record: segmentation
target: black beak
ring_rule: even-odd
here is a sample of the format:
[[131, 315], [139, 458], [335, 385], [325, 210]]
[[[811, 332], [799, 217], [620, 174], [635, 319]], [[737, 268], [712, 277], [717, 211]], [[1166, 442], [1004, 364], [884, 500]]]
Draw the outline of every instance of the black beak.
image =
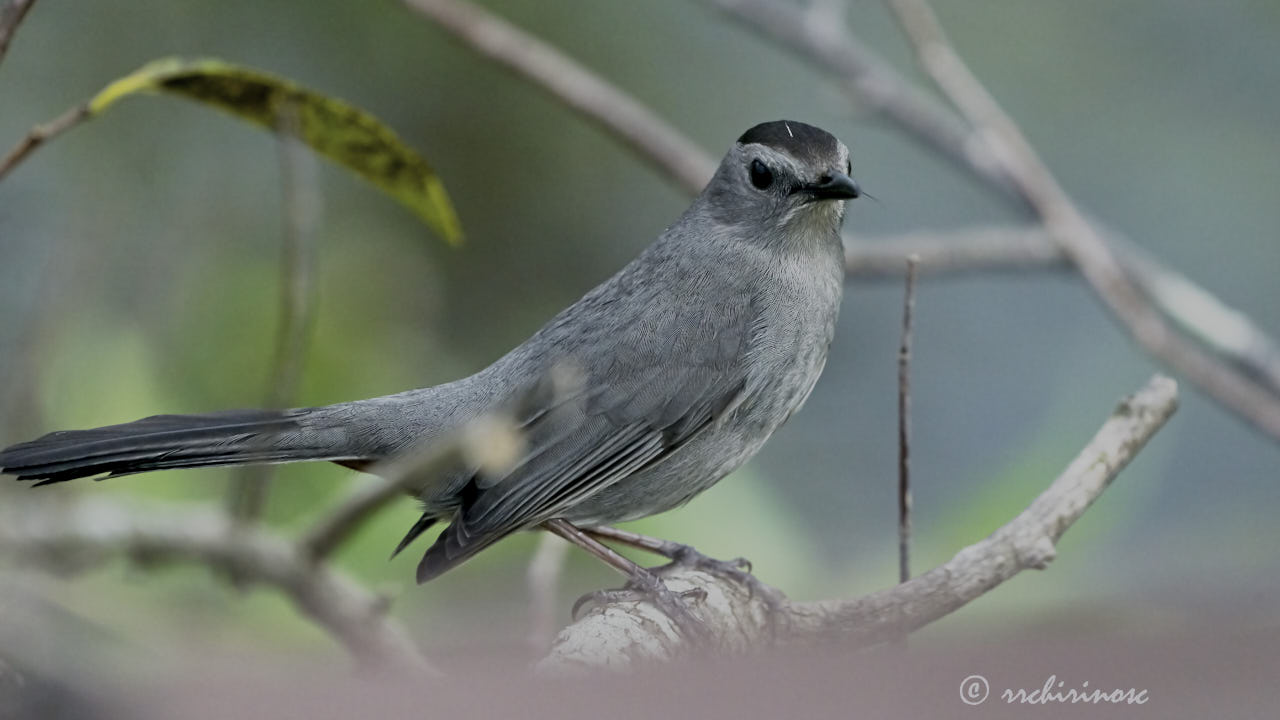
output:
[[838, 199], [855, 199], [863, 195], [855, 181], [843, 172], [833, 171], [825, 175], [816, 183], [803, 185], [798, 190], [809, 193], [815, 200]]

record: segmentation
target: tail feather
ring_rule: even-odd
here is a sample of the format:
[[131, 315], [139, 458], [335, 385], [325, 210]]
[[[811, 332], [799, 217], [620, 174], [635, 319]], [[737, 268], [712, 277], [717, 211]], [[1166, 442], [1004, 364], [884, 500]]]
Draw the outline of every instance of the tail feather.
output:
[[331, 434], [306, 431], [301, 422], [307, 411], [236, 410], [200, 415], [157, 415], [129, 423], [86, 430], [56, 432], [0, 451], [0, 472], [16, 475], [21, 480], [38, 480], [41, 485], [106, 473], [115, 476], [159, 469], [344, 458], [334, 451]]

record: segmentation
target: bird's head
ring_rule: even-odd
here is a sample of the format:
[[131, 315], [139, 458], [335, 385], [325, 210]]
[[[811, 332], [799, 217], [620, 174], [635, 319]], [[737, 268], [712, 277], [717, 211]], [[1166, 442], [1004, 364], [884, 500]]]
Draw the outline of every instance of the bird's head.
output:
[[776, 121], [759, 124], [746, 131], [728, 152], [699, 200], [699, 210], [717, 224], [759, 242], [793, 244], [809, 238], [829, 239], [837, 232], [843, 217], [846, 200], [860, 197], [863, 193], [852, 179], [848, 148], [832, 135], [814, 126], [794, 121]]

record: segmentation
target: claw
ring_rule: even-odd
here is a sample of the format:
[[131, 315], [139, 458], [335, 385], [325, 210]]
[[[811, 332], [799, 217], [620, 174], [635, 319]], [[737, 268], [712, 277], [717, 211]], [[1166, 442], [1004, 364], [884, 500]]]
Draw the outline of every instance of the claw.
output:
[[696, 603], [701, 603], [706, 601], [708, 595], [705, 589], [701, 588], [693, 588], [688, 590], [683, 591], [678, 595], [683, 599], [691, 599]]
[[598, 591], [594, 591], [582, 595], [575, 601], [571, 609], [571, 619], [575, 622], [580, 619], [579, 612], [583, 606], [589, 603], [599, 603]]
[[738, 557], [727, 561], [715, 559], [705, 555], [688, 545], [682, 545], [671, 555], [672, 565], [698, 570], [725, 577], [747, 589], [749, 599], [760, 596], [772, 612], [781, 608], [782, 601], [780, 593], [757, 579], [752, 573], [753, 565], [746, 557]]

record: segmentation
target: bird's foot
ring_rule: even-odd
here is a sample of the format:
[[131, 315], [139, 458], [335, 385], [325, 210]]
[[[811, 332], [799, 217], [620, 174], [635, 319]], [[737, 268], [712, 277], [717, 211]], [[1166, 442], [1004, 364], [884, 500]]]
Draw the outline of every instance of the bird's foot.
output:
[[579, 611], [585, 606], [591, 604], [602, 606], [610, 603], [647, 601], [652, 603], [674, 623], [682, 636], [690, 640], [697, 646], [709, 646], [713, 636], [703, 623], [692, 614], [686, 601], [700, 602], [706, 599], [706, 592], [699, 587], [677, 593], [666, 586], [662, 580], [651, 572], [647, 572], [632, 577], [623, 588], [593, 591], [582, 596], [573, 605], [571, 616], [576, 621], [579, 617]]
[[729, 580], [747, 589], [749, 599], [759, 597], [765, 604], [772, 618], [785, 606], [785, 596], [777, 590], [761, 582], [751, 574], [752, 566], [748, 560], [740, 557], [727, 561], [715, 559], [705, 555], [688, 545], [652, 537], [608, 526], [599, 526], [587, 530], [593, 537], [620, 543], [666, 557], [672, 563], [653, 570], [659, 574], [674, 569], [694, 569]]
[[674, 543], [671, 553], [666, 555], [673, 562], [657, 570], [660, 574], [668, 568], [680, 568], [697, 570], [728, 579], [746, 588], [749, 598], [759, 597], [769, 609], [771, 616], [776, 615], [785, 602], [785, 596], [778, 590], [762, 582], [753, 575], [751, 562], [745, 558], [740, 557], [729, 560], [721, 560], [704, 555], [691, 546]]

